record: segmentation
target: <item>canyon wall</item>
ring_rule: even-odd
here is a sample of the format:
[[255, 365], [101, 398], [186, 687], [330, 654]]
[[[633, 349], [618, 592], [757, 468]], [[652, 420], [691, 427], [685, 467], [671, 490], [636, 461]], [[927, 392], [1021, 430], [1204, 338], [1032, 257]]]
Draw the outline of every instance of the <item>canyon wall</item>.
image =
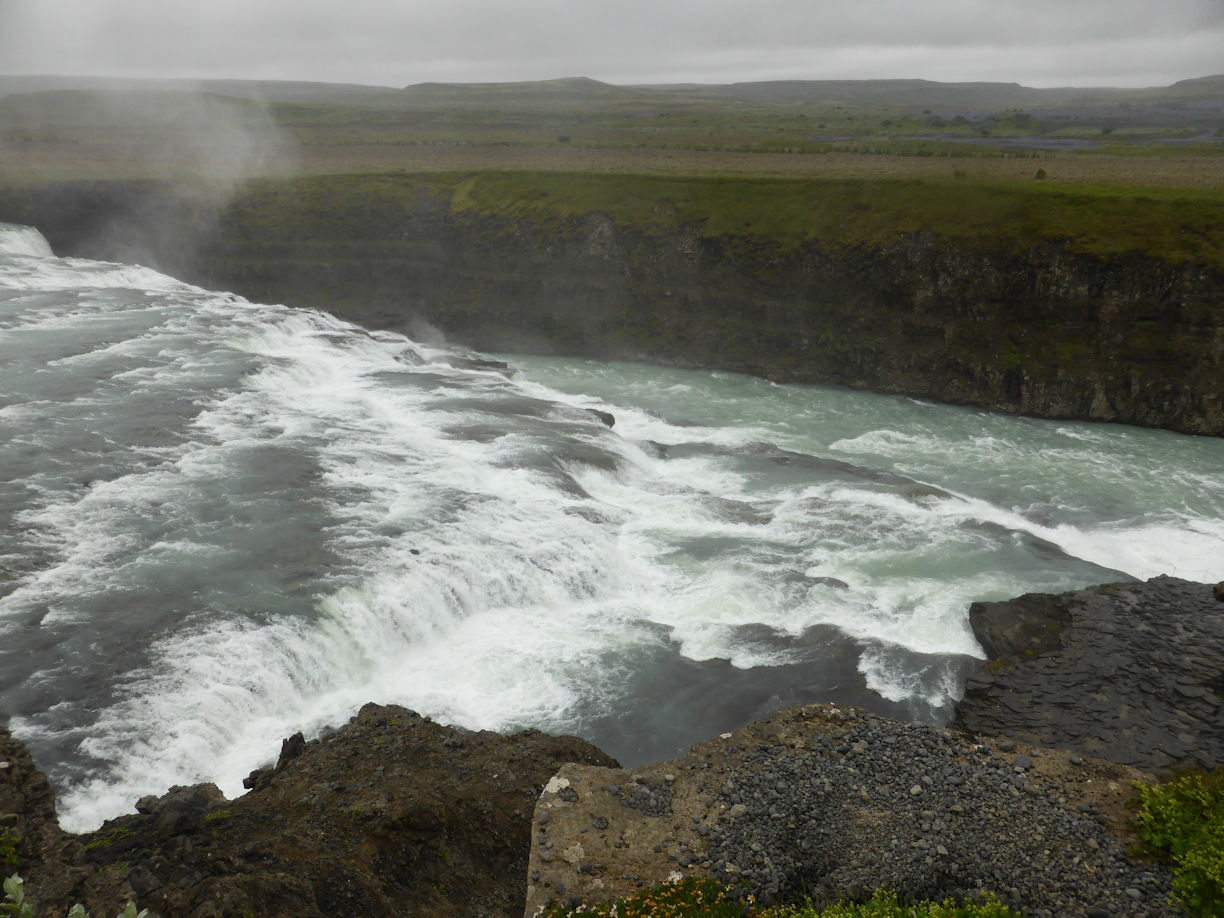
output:
[[1224, 271], [1213, 262], [1132, 251], [1084, 252], [1073, 239], [941, 233], [916, 226], [887, 233], [779, 237], [770, 226], [717, 230], [660, 196], [640, 219], [628, 219], [606, 210], [547, 204], [489, 206], [466, 195], [466, 186], [393, 175], [262, 184], [221, 205], [156, 182], [95, 182], [0, 190], [0, 220], [35, 224], [59, 254], [140, 261], [209, 287], [231, 290], [254, 300], [322, 308], [361, 324], [426, 337], [441, 332], [450, 341], [498, 352], [544, 352], [749, 372], [779, 381], [836, 384], [1042, 417], [1110, 421], [1213, 435], [1224, 434]]

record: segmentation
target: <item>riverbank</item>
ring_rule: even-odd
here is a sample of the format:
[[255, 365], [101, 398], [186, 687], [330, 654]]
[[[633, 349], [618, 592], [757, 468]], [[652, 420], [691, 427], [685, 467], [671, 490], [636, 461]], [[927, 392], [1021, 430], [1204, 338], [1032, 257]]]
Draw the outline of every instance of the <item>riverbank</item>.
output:
[[1218, 191], [956, 180], [833, 179], [524, 172], [319, 175], [248, 183], [222, 201], [159, 182], [83, 182], [0, 188], [0, 219], [36, 225], [59, 253], [154, 264], [174, 275], [261, 301], [321, 307], [360, 324], [502, 352], [552, 353], [750, 372], [776, 381], [829, 383], [1043, 417], [1111, 421], [1203, 434], [1224, 434], [1223, 264]]
[[[99, 831], [73, 837], [55, 823], [53, 793], [21, 743], [3, 735], [0, 809], [28, 890], [42, 908], [61, 912], [78, 899], [103, 915], [130, 899], [165, 915], [365, 915], [519, 915], [545, 902], [576, 897], [615, 898], [681, 873], [744, 881], [764, 899], [861, 897], [880, 885], [933, 899], [989, 891], [1033, 915], [1176, 915], [1168, 904], [1169, 876], [1165, 868], [1128, 859], [1127, 803], [1134, 781], [1156, 781], [1153, 771], [996, 734], [891, 722], [851, 709], [821, 704], [788, 709], [694, 747], [687, 757], [626, 771], [587, 742], [529, 732], [506, 736], [447, 728], [396, 706], [367, 705], [348, 724], [315, 740], [287, 738], [278, 761], [250, 774], [250, 793], [229, 802], [210, 784], [139, 800], [136, 814], [108, 821]], [[1181, 626], [1219, 628], [1224, 604], [1205, 605], [1211, 586], [1158, 578], [1145, 584], [1116, 585], [1055, 598], [1108, 625], [1135, 611], [1134, 598], [1164, 596], [1166, 627], [1141, 630], [1150, 678], [1172, 679], [1181, 702], [1210, 701], [1212, 675], [1164, 650], [1179, 647]], [[1130, 756], [1124, 725], [1101, 719], [1102, 756]], [[1068, 710], [1090, 708], [1098, 686], [1068, 684], [1061, 701]], [[1023, 711], [1041, 679], [1005, 698], [976, 703]], [[1209, 757], [1218, 720], [1187, 742]], [[1119, 667], [1112, 687], [1123, 691], [1137, 675]], [[1029, 660], [1054, 659], [1057, 646], [1029, 653]], [[1164, 729], [1172, 736], [1186, 728], [1174, 718]]]

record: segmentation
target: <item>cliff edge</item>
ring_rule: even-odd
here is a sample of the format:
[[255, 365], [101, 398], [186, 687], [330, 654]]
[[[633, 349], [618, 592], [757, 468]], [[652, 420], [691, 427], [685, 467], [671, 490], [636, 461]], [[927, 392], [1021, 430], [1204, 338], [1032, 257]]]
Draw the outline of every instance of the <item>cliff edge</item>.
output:
[[489, 351], [543, 352], [740, 371], [786, 382], [830, 383], [1044, 417], [1120, 422], [1209, 435], [1224, 434], [1224, 236], [1213, 201], [1102, 190], [934, 182], [541, 173], [345, 175], [252, 183], [226, 203], [197, 199], [179, 187], [153, 182], [83, 182], [0, 189], [0, 219], [37, 225], [59, 253], [149, 263], [188, 280], [263, 301], [322, 308], [363, 325], [450, 340]]

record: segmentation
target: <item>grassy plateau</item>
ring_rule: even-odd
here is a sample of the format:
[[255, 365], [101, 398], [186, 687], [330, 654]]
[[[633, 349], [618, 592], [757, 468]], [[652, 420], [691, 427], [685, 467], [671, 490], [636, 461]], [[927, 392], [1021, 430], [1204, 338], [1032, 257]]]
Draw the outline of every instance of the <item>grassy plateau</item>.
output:
[[99, 179], [165, 179], [227, 198], [242, 190], [251, 203], [271, 195], [301, 199], [292, 206], [315, 233], [327, 231], [325, 211], [351, 195], [378, 195], [382, 209], [420, 186], [438, 190], [457, 207], [552, 221], [598, 211], [630, 224], [700, 223], [706, 236], [763, 236], [785, 247], [812, 240], [878, 244], [917, 230], [1014, 249], [1052, 240], [1094, 254], [1143, 253], [1218, 266], [1224, 257], [1224, 76], [1146, 90], [1033, 90], [1011, 84], [941, 84], [922, 81], [788, 82], [702, 86], [615, 86], [581, 78], [520, 84], [422, 85], [403, 88], [214, 81], [200, 84], [0, 76], [0, 189]]

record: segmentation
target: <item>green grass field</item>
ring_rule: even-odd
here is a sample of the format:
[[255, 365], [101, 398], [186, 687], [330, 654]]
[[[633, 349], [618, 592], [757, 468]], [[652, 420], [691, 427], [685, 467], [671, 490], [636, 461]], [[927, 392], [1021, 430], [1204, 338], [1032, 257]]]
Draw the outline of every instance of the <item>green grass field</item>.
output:
[[[454, 208], [554, 222], [597, 211], [638, 226], [699, 222], [710, 237], [764, 237], [784, 247], [811, 241], [877, 245], [915, 231], [1019, 251], [1049, 241], [1098, 256], [1138, 253], [1220, 267], [1224, 254], [1224, 78], [1215, 77], [1156, 90], [1106, 91], [1033, 90], [1002, 84], [926, 84], [919, 81], [755, 84], [726, 87], [616, 87], [587, 80], [397, 89], [329, 87], [312, 84], [211, 84], [196, 93], [161, 85], [139, 90], [101, 86], [37, 90], [0, 79], [0, 188], [86, 179], [167, 179], [251, 202], [274, 195], [279, 202], [268, 220], [297, 220], [316, 231], [362, 212], [373, 230], [385, 205], [424, 186], [450, 198]], [[372, 200], [355, 212], [352, 195]]]
[[1008, 252], [1056, 242], [1074, 251], [1106, 256], [1144, 254], [1175, 264], [1193, 262], [1224, 269], [1224, 190], [1138, 189], [1120, 185], [1056, 185], [1039, 182], [994, 182], [947, 179], [810, 179], [749, 176], [682, 176], [513, 170], [483, 172], [354, 174], [260, 181], [250, 184], [238, 201], [249, 228], [264, 219], [268, 235], [323, 240], [334, 237], [380, 239], [393, 232], [399, 212], [423, 190], [448, 200], [451, 209], [554, 226], [596, 212], [646, 231], [697, 223], [705, 235], [729, 240], [767, 238], [780, 252], [812, 241], [830, 245], [885, 245], [918, 231]]
[[1041, 168], [1051, 183], [1113, 183], [1152, 187], [1224, 187], [1224, 76], [1153, 90], [1031, 90], [1008, 84], [941, 84], [916, 81], [750, 84], [730, 86], [621, 87], [580, 79], [521, 84], [427, 85], [405, 89], [334, 87], [318, 84], [215, 83], [190, 91], [171, 83], [138, 88], [63, 82], [58, 89], [0, 77], [0, 182], [98, 177], [182, 177], [231, 165], [243, 175], [504, 169], [906, 178], [1029, 179]]

